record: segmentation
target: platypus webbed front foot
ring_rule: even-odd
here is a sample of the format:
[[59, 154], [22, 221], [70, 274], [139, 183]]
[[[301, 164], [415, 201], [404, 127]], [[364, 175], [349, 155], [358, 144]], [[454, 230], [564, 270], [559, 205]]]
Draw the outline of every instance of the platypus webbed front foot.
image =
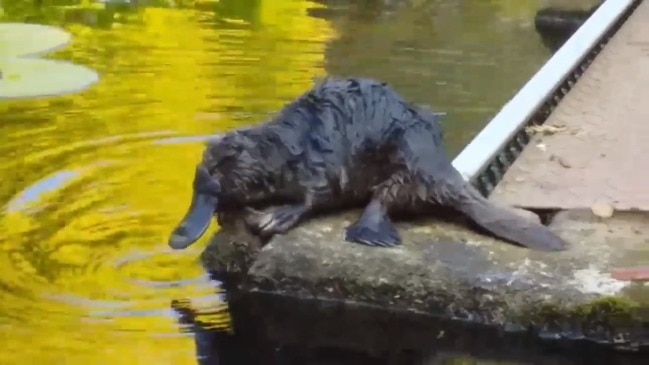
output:
[[308, 211], [306, 205], [287, 205], [280, 207], [263, 211], [259, 211], [247, 207], [245, 220], [248, 226], [256, 233], [262, 236], [266, 236], [284, 233], [297, 225], [302, 219]]
[[401, 241], [400, 237], [379, 201], [372, 201], [365, 209], [361, 216], [356, 222], [345, 228], [344, 233], [344, 239], [347, 241], [371, 246], [392, 247], [400, 245]]

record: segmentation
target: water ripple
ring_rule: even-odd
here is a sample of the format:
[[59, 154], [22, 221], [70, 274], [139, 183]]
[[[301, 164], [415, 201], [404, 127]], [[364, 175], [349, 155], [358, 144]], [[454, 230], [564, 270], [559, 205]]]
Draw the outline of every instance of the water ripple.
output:
[[[199, 246], [183, 251], [173, 251], [161, 240], [173, 224], [172, 209], [157, 210], [148, 208], [141, 199], [161, 202], [147, 186], [161, 179], [155, 175], [146, 176], [147, 166], [161, 163], [171, 151], [161, 145], [166, 151], [148, 152], [156, 138], [181, 134], [167, 131], [124, 135], [86, 141], [62, 148], [52, 148], [39, 152], [40, 158], [25, 159], [22, 163], [35, 164], [67, 153], [76, 154], [80, 151], [114, 159], [80, 165], [73, 160], [59, 160], [73, 163], [28, 184], [10, 199], [0, 217], [0, 222], [4, 228], [0, 234], [0, 263], [4, 269], [0, 287], [0, 324], [20, 338], [18, 327], [28, 327], [35, 331], [68, 331], [83, 325], [96, 334], [115, 341], [125, 333], [143, 333], [139, 341], [148, 338], [191, 340], [180, 333], [177, 314], [169, 305], [174, 298], [190, 298], [190, 306], [194, 307], [195, 296], [202, 307], [217, 314], [216, 323], [228, 327], [227, 315], [218, 285], [207, 277], [197, 260], [200, 254]], [[65, 345], [80, 349], [91, 344], [74, 335], [68, 335]], [[54, 351], [67, 352], [60, 344], [52, 344]], [[125, 149], [134, 159], [122, 153], [115, 155], [115, 149]], [[177, 176], [179, 184], [188, 185], [184, 176]], [[164, 185], [154, 185], [166, 190], [175, 189]]]

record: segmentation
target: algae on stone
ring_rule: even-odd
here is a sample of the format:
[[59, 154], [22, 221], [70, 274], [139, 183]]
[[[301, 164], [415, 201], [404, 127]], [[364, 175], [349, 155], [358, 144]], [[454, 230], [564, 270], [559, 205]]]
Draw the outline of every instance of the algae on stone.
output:
[[524, 331], [534, 329], [539, 336], [562, 338], [585, 338], [612, 343], [623, 338], [630, 347], [637, 342], [637, 335], [648, 320], [641, 310], [649, 307], [649, 289], [644, 284], [621, 281], [609, 277], [612, 268], [637, 264], [647, 257], [647, 235], [634, 233], [649, 230], [649, 218], [641, 214], [621, 212], [606, 220], [599, 220], [588, 212], [561, 212], [555, 218], [549, 227], [571, 242], [571, 248], [563, 252], [540, 252], [514, 246], [470, 230], [462, 223], [432, 219], [396, 223], [404, 244], [395, 248], [376, 248], [345, 242], [342, 238], [342, 229], [357, 218], [359, 210], [338, 215], [318, 218], [304, 223], [286, 234], [275, 236], [265, 246], [259, 239], [243, 230], [228, 229], [230, 223], [223, 224], [226, 228], [217, 233], [203, 255], [204, 266], [210, 271], [239, 277], [239, 290], [349, 303], [361, 303], [383, 309]]

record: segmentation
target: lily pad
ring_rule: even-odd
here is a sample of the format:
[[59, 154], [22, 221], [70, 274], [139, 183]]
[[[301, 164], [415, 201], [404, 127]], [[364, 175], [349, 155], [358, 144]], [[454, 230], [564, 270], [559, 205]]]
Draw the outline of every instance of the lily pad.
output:
[[98, 74], [89, 68], [64, 61], [30, 58], [14, 58], [0, 59], [0, 99], [19, 98], [27, 98], [58, 95], [81, 91], [99, 80]]
[[558, 133], [563, 131], [566, 130], [566, 126], [552, 125], [533, 125], [535, 126], [530, 126], [526, 128], [529, 134], [537, 134], [550, 135]]
[[67, 32], [57, 27], [36, 24], [16, 23], [0, 23], [0, 58], [22, 56], [34, 56], [55, 51], [67, 45], [71, 39], [71, 35]]

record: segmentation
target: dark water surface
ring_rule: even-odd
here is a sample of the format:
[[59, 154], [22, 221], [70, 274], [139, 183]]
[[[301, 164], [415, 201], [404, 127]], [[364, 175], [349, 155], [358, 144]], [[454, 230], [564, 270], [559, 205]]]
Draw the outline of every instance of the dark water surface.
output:
[[[456, 154], [550, 55], [533, 31], [533, 15], [541, 1], [500, 0], [428, 1], [313, 1], [299, 0], [142, 1], [112, 5], [74, 0], [42, 0], [41, 8], [26, 0], [2, 0], [0, 21], [24, 21], [60, 25], [75, 36], [71, 45], [47, 57], [69, 60], [98, 71], [101, 81], [82, 93], [36, 100], [0, 101], [0, 224], [0, 364], [175, 364], [196, 364], [194, 340], [181, 332], [170, 306], [171, 299], [191, 298], [193, 306], [216, 309], [223, 307], [214, 284], [203, 275], [197, 256], [210, 234], [188, 251], [170, 252], [165, 239], [187, 207], [194, 164], [199, 160], [203, 135], [258, 121], [308, 88], [314, 77], [330, 74], [370, 76], [392, 83], [405, 97], [447, 113], [444, 122], [449, 152]], [[227, 316], [214, 315], [214, 325], [227, 326]]]

